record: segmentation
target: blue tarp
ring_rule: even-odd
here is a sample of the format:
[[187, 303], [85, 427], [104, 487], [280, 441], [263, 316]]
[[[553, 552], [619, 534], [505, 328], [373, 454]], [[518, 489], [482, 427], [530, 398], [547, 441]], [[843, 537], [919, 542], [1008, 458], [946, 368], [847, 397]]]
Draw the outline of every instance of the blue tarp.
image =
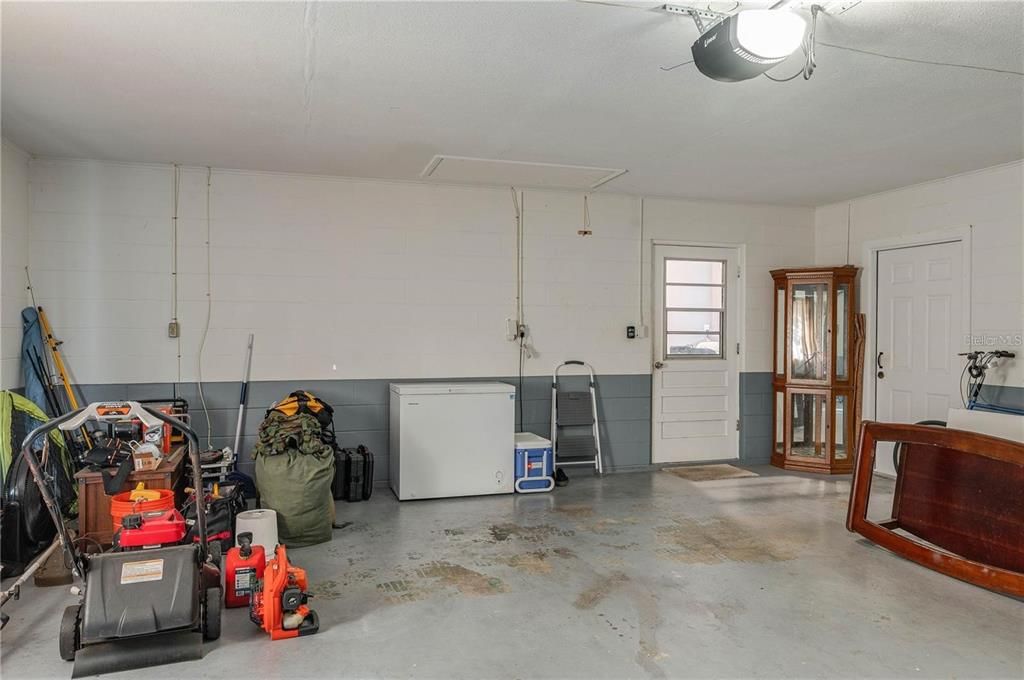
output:
[[33, 367], [33, 361], [37, 358], [43, 361], [45, 366], [46, 349], [44, 344], [38, 312], [35, 307], [27, 307], [22, 310], [23, 334], [21, 350], [21, 364], [24, 384], [25, 396], [28, 400], [42, 408], [49, 416], [54, 417], [60, 414], [49, 413], [44, 387]]

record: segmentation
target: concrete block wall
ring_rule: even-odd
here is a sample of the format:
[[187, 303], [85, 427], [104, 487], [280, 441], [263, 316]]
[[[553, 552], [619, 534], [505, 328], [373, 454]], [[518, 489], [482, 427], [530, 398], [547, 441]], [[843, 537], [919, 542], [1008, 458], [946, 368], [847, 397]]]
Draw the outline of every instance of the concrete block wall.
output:
[[[64, 339], [67, 356], [80, 383], [189, 382], [198, 379], [198, 354], [210, 298], [212, 307], [203, 353], [203, 378], [212, 382], [236, 379], [248, 332], [257, 333], [253, 370], [254, 380], [301, 380], [512, 375], [518, 371], [518, 348], [505, 339], [505, 319], [515, 316], [515, 224], [511, 197], [507, 189], [416, 184], [214, 169], [210, 182], [210, 220], [206, 216], [207, 170], [182, 168], [178, 212], [177, 312], [182, 337], [169, 339], [165, 328], [174, 311], [172, 276], [173, 170], [170, 166], [38, 159], [31, 162], [31, 264], [38, 297]], [[536, 357], [525, 362], [526, 375], [544, 375], [568, 356], [585, 358], [604, 374], [650, 374], [651, 338], [626, 339], [625, 326], [650, 321], [650, 244], [657, 242], [736, 244], [745, 250], [742, 371], [770, 371], [770, 268], [808, 263], [813, 257], [813, 211], [808, 208], [710, 203], [596, 194], [590, 197], [592, 236], [581, 239], [582, 193], [527, 190], [524, 199], [524, 306]]]
[[[815, 262], [820, 265], [833, 265], [847, 262], [864, 267], [864, 243], [893, 237], [946, 232], [970, 227], [971, 299], [963, 302], [971, 306], [971, 336], [1011, 339], [992, 348], [1013, 349], [1019, 354], [1015, 360], [1001, 362], [998, 370], [988, 371], [987, 384], [1001, 389], [990, 393], [1009, 405], [1024, 400], [1024, 308], [1024, 162], [1017, 162], [817, 208], [815, 212]], [[862, 299], [867, 300], [864, 287], [871, 283], [862, 278]]]
[[[5, 187], [27, 185], [28, 242], [23, 248], [3, 231], [5, 380], [13, 374], [20, 329], [15, 314], [24, 304], [22, 261], [30, 261], [38, 295], [60, 336], [75, 381], [124, 397], [124, 385], [145, 393], [153, 384], [176, 385], [198, 411], [194, 386], [209, 292], [212, 305], [203, 358], [203, 378], [209, 383], [216, 438], [233, 434], [237, 379], [248, 332], [257, 333], [252, 378], [256, 386], [250, 433], [268, 404], [295, 386], [323, 385], [334, 391], [347, 423], [379, 438], [386, 383], [394, 379], [486, 379], [516, 375], [519, 349], [505, 338], [505, 319], [515, 316], [515, 233], [511, 198], [507, 189], [444, 186], [226, 170], [211, 171], [209, 225], [206, 219], [207, 170], [182, 169], [178, 227], [178, 311], [181, 339], [165, 335], [174, 305], [171, 282], [172, 167], [160, 165], [26, 159], [5, 145], [5, 160], [15, 157], [15, 172], [4, 172]], [[741, 458], [765, 461], [770, 453], [771, 268], [845, 262], [849, 235], [851, 263], [860, 264], [863, 242], [891, 234], [939, 230], [964, 223], [974, 224], [975, 332], [1013, 332], [1024, 316], [1021, 163], [816, 209], [716, 203], [597, 194], [589, 198], [593, 237], [579, 238], [582, 193], [527, 190], [524, 197], [524, 314], [537, 355], [525, 362], [526, 429], [548, 432], [547, 377], [554, 365], [567, 358], [586, 358], [601, 374], [613, 467], [629, 468], [650, 460], [651, 338], [625, 339], [625, 325], [650, 325], [651, 246], [655, 243], [736, 245], [742, 256]], [[990, 378], [1003, 400], [1014, 398], [1023, 383], [1020, 360]], [[5, 226], [8, 214], [20, 214], [17, 201], [4, 200]], [[208, 225], [211, 268], [205, 264]], [[18, 180], [17, 168], [27, 168], [27, 180]]]
[[[258, 427], [270, 405], [296, 389], [308, 389], [334, 407], [337, 438], [342, 446], [367, 445], [376, 455], [375, 477], [379, 481], [388, 479], [389, 383], [409, 380], [372, 379], [321, 381], [262, 381], [251, 384], [242, 437], [240, 469], [251, 474], [252, 463], [249, 453], [256, 440]], [[597, 381], [599, 419], [604, 463], [608, 470], [621, 471], [647, 467], [650, 462], [650, 377], [637, 375], [602, 375]], [[180, 397], [189, 401], [192, 425], [204, 445], [220, 448], [233, 444], [238, 408], [239, 384], [226, 382], [206, 383], [203, 390], [210, 416], [209, 429], [196, 383], [96, 384], [82, 386], [83, 398], [90, 401], [109, 399], [139, 399]], [[550, 436], [551, 377], [529, 376], [524, 378], [522, 392], [522, 429], [546, 437]], [[496, 380], [518, 386], [518, 377], [473, 378], [473, 380]], [[585, 381], [571, 377], [564, 385], [573, 389], [584, 389]]]
[[[158, 165], [36, 159], [30, 163], [31, 237], [29, 252], [39, 302], [47, 308], [76, 381], [111, 398], [177, 390], [199, 411], [194, 385], [208, 301], [212, 300], [202, 363], [218, 446], [233, 434], [237, 379], [248, 332], [256, 333], [250, 435], [267, 405], [295, 387], [322, 385], [345, 412], [338, 425], [386, 443], [378, 428], [387, 383], [393, 379], [483, 379], [517, 374], [518, 347], [505, 339], [505, 320], [515, 316], [515, 222], [509, 190], [223, 170], [211, 171], [209, 224], [206, 211], [207, 170], [182, 168], [178, 212], [178, 292], [174, 299], [171, 285], [173, 167]], [[526, 429], [548, 432], [548, 377], [554, 365], [570, 357], [588, 360], [600, 375], [609, 467], [628, 469], [650, 462], [651, 338], [626, 339], [625, 326], [650, 324], [650, 254], [653, 243], [734, 244], [744, 251], [741, 372], [770, 371], [770, 268], [808, 263], [813, 258], [813, 211], [808, 208], [679, 201], [599, 193], [590, 197], [592, 236], [581, 239], [582, 193], [528, 190], [524, 192], [524, 307], [535, 356], [525, 363]], [[165, 336], [176, 299], [181, 338]]]
[[0, 172], [3, 181], [0, 190], [0, 285], [0, 389], [17, 388], [23, 386], [20, 362], [20, 345], [22, 330], [20, 311], [28, 304], [24, 267], [28, 264], [29, 240], [29, 156], [22, 150], [3, 139]]
[[[410, 381], [405, 379], [372, 379], [368, 380], [286, 381], [259, 381], [251, 384], [242, 435], [240, 469], [252, 472], [250, 453], [259, 425], [269, 405], [297, 389], [309, 390], [335, 407], [335, 426], [341, 446], [367, 445], [375, 454], [377, 461], [375, 476], [379, 482], [387, 479], [388, 459], [389, 383]], [[604, 465], [608, 471], [630, 471], [649, 467], [651, 440], [651, 377], [647, 375], [597, 375], [598, 412]], [[182, 397], [189, 402], [193, 426], [204, 443], [216, 448], [233, 445], [238, 408], [239, 383], [217, 382], [205, 384], [203, 389], [210, 415], [209, 429], [196, 383], [95, 384], [82, 386], [82, 396], [86, 401]], [[771, 451], [771, 378], [769, 373], [741, 374], [741, 461], [752, 464], [768, 463]], [[550, 437], [551, 379], [547, 376], [525, 376], [521, 392], [521, 422], [517, 411], [517, 426], [546, 438]], [[586, 389], [585, 380], [571, 375], [562, 385], [570, 389]], [[473, 378], [472, 380], [500, 380], [518, 387], [518, 376]]]

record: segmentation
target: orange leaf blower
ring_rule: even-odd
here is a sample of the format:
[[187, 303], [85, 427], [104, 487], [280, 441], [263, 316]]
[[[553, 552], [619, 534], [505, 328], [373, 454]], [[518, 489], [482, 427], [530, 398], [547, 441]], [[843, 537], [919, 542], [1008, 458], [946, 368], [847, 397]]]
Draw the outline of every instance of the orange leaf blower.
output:
[[254, 588], [250, 602], [250, 617], [253, 622], [264, 629], [275, 640], [314, 634], [320, 629], [318, 615], [306, 605], [312, 596], [307, 592], [308, 584], [305, 570], [291, 565], [287, 558], [285, 545], [277, 545], [274, 556], [266, 565], [263, 577]]

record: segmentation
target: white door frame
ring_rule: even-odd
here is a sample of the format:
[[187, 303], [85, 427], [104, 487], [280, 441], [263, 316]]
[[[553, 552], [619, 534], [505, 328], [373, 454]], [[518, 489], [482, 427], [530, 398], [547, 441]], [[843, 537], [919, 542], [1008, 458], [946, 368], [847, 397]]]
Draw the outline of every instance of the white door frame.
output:
[[[655, 345], [653, 320], [658, 312], [655, 308], [655, 297], [653, 293], [653, 286], [656, 279], [654, 251], [656, 246], [676, 246], [700, 248], [720, 248], [736, 250], [739, 273], [737, 289], [737, 337], [740, 344], [740, 352], [737, 359], [737, 375], [744, 371], [747, 346], [745, 333], [746, 321], [746, 243], [661, 239], [653, 238], [644, 243], [641, 250], [643, 261], [641, 271], [642, 277], [641, 294], [647, 301], [641, 306], [648, 312], [649, 368], [651, 378], [651, 402], [653, 407], [655, 385], [654, 379]], [[654, 429], [655, 425], [652, 410], [650, 427], [651, 437], [650, 463], [654, 465]], [[741, 398], [738, 381], [736, 387], [737, 400]], [[742, 433], [737, 447], [742, 448]], [[735, 462], [738, 458], [726, 460]]]
[[869, 241], [863, 244], [863, 254], [864, 272], [861, 281], [861, 299], [865, 301], [864, 312], [866, 316], [868, 330], [865, 347], [864, 372], [863, 419], [873, 420], [877, 417], [876, 390], [876, 371], [874, 362], [877, 355], [877, 340], [876, 336], [878, 312], [877, 307], [878, 272], [877, 260], [879, 252], [889, 250], [954, 242], [961, 242], [963, 287], [960, 352], [968, 349], [963, 338], [969, 337], [972, 325], [971, 314], [971, 274], [972, 228], [969, 226], [951, 230], [900, 236]]

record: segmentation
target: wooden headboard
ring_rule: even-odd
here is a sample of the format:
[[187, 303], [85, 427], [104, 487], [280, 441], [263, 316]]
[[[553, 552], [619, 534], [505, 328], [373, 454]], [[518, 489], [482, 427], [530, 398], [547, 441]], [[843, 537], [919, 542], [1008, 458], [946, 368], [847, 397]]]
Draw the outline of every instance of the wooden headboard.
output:
[[[859, 448], [847, 519], [847, 528], [908, 559], [951, 576], [1003, 593], [1024, 597], [1024, 444], [976, 433], [938, 427], [864, 422], [860, 429]], [[866, 518], [877, 442], [904, 442], [890, 518], [878, 523]]]

